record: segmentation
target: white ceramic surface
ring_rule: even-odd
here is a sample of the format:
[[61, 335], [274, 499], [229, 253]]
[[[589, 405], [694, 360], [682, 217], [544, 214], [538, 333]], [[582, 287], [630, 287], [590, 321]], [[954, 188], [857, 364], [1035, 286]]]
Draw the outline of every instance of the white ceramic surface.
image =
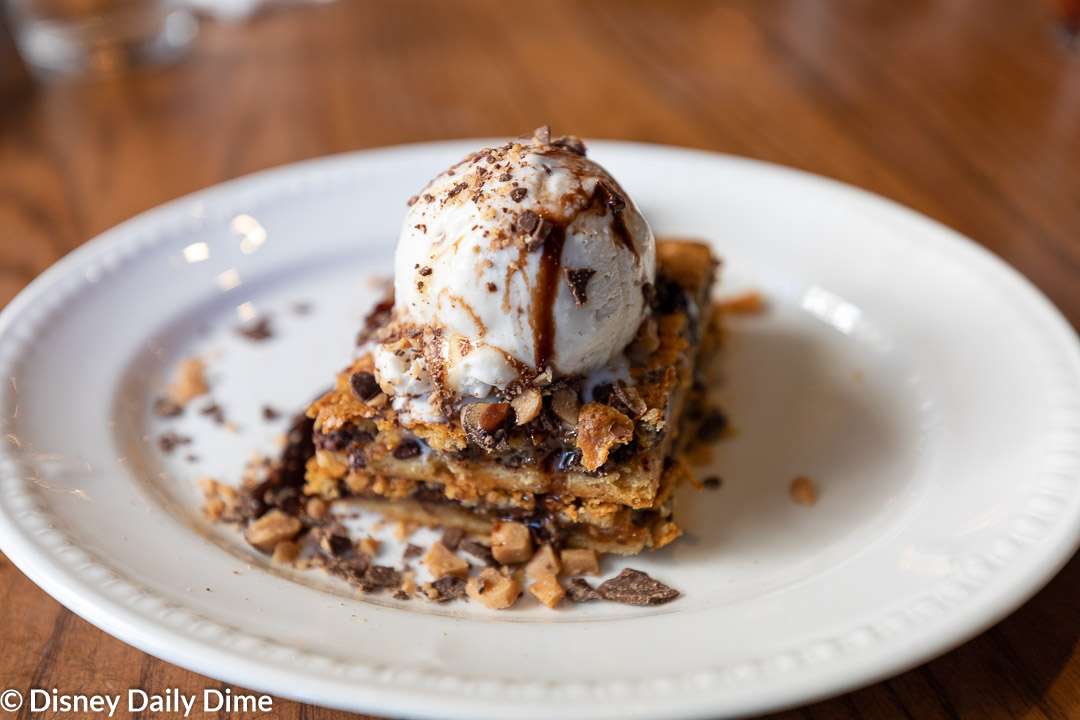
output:
[[[466, 718], [717, 718], [791, 706], [873, 682], [936, 656], [999, 621], [1037, 591], [1073, 554], [1080, 530], [1080, 360], [1076, 336], [1054, 308], [1023, 278], [981, 248], [922, 216], [859, 190], [788, 169], [685, 149], [593, 142], [592, 154], [618, 178], [659, 232], [709, 238], [725, 261], [724, 293], [753, 286], [768, 297], [769, 313], [733, 319], [723, 398], [739, 433], [720, 447], [714, 472], [725, 480], [720, 491], [682, 491], [680, 515], [688, 535], [670, 548], [629, 562], [684, 592], [677, 602], [655, 609], [592, 602], [551, 611], [526, 602], [503, 614], [460, 603], [445, 606], [375, 596], [362, 600], [325, 575], [276, 571], [229, 532], [200, 519], [195, 479], [203, 474], [234, 482], [254, 447], [270, 452], [285, 421], [265, 422], [260, 408], [300, 409], [346, 362], [361, 315], [378, 297], [407, 199], [437, 171], [479, 145], [474, 141], [393, 148], [314, 161], [250, 176], [176, 201], [120, 225], [57, 263], [0, 313], [0, 545], [8, 557], [50, 594], [109, 633], [166, 660], [233, 683], [325, 705], [397, 717]], [[207, 356], [214, 398], [239, 429], [229, 433], [192, 409], [174, 422], [154, 418], [149, 407], [179, 357]], [[238, 337], [233, 329], [254, 313], [270, 313], [276, 335], [262, 344]], [[800, 507], [787, 494], [792, 477], [806, 474], [821, 487], [816, 507]], [[165, 428], [193, 437], [192, 444], [164, 456], [153, 440]], [[307, 316], [294, 312], [296, 302], [311, 303]]]

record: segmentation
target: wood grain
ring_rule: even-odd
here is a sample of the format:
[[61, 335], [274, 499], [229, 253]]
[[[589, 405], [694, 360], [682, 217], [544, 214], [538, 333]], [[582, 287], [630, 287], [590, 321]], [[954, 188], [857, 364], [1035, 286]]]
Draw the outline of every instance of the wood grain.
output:
[[[198, 49], [180, 66], [108, 80], [37, 85], [11, 66], [11, 45], [0, 39], [0, 306], [60, 256], [106, 228], [159, 203], [244, 173], [297, 160], [372, 146], [455, 137], [516, 135], [541, 123], [575, 134], [683, 145], [756, 157], [820, 173], [892, 197], [974, 238], [1029, 276], [1077, 326], [1080, 322], [1080, 59], [1055, 45], [1049, 4], [1011, 0], [794, 2], [790, 0], [549, 2], [535, 8], [491, 1], [369, 3], [341, 0], [335, 3], [275, 9], [239, 26], [204, 24]], [[863, 690], [774, 716], [778, 719], [924, 718], [1063, 719], [1080, 715], [1080, 561], [1075, 561], [1016, 614], [944, 657]], [[67, 692], [115, 692], [131, 687], [177, 687], [192, 693], [221, 684], [141, 654], [68, 613], [0, 557], [0, 685], [19, 689], [56, 686]], [[277, 699], [273, 718], [346, 717], [342, 714]]]

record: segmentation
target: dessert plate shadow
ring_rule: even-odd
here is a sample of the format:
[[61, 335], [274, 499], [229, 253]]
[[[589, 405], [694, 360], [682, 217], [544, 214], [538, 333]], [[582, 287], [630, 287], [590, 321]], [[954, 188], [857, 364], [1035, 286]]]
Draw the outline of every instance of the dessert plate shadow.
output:
[[[200, 516], [199, 477], [236, 484], [253, 450], [271, 454], [290, 414], [304, 407], [347, 362], [361, 317], [383, 295], [405, 202], [427, 179], [484, 142], [468, 141], [389, 148], [322, 159], [252, 175], [172, 202], [116, 227], [58, 262], [0, 314], [0, 549], [31, 579], [75, 612], [124, 641], [180, 666], [256, 690], [375, 715], [426, 718], [729, 718], [793, 706], [874, 682], [926, 661], [983, 631], [1025, 602], [1066, 563], [1080, 539], [1080, 353], [1074, 332], [1046, 299], [1016, 272], [969, 240], [893, 202], [819, 177], [754, 161], [668, 147], [597, 141], [589, 149], [634, 198], [658, 233], [709, 239], [724, 262], [720, 295], [755, 289], [766, 297], [766, 312], [730, 318], [720, 396], [735, 430], [696, 473], [723, 479], [718, 490], [681, 489], [678, 514], [687, 536], [659, 553], [606, 563], [605, 575], [635, 566], [683, 592], [679, 601], [657, 608], [565, 603], [555, 612], [526, 601], [508, 611], [361, 596], [322, 574], [276, 569], [227, 529], [210, 525]], [[225, 416], [220, 424], [193, 405], [181, 418], [164, 421], [150, 411], [180, 357], [206, 359], [212, 399]], [[802, 475], [820, 489], [812, 508], [793, 501], [789, 485]], [[236, 331], [258, 317], [269, 317], [271, 337], [256, 342]], [[383, 529], [387, 558], [398, 552]]]

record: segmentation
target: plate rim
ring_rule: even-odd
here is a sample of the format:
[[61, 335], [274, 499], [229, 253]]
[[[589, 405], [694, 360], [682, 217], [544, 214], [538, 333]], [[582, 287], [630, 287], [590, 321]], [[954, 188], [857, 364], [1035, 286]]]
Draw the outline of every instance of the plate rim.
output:
[[[10, 561], [32, 581], [71, 610], [104, 631], [145, 652], [203, 675], [210, 664], [215, 675], [241, 686], [299, 700], [352, 710], [419, 717], [501, 717], [499, 698], [482, 705], [477, 697], [461, 698], [456, 707], [448, 707], [446, 696], [439, 695], [437, 709], [424, 694], [411, 694], [396, 687], [365, 683], [363, 703], [336, 701], [323, 692], [295, 689], [286, 681], [295, 674], [248, 658], [235, 650], [202, 641], [131, 612], [41, 546], [26, 538], [13, 520], [6, 496], [0, 496], [0, 546]], [[246, 190], [275, 187], [296, 176], [302, 179], [365, 164], [381, 156], [472, 148], [499, 140], [481, 138], [404, 144], [343, 153], [266, 169], [205, 188], [145, 211], [109, 229], [71, 251], [34, 279], [0, 313], [0, 340], [11, 341], [12, 328], [42, 294], [91, 261], [130, 246], [148, 244], [140, 232], [178, 217], [205, 200], [222, 204]], [[701, 703], [704, 693], [695, 697], [697, 709], [681, 708], [679, 713], [641, 707], [640, 717], [715, 717], [720, 714], [777, 710], [845, 692], [891, 677], [938, 656], [975, 637], [1015, 611], [1048, 584], [1080, 548], [1080, 499], [1074, 495], [1069, 506], [1057, 520], [1059, 533], [1047, 533], [1052, 547], [1032, 559], [1008, 592], [983, 613], [964, 612], [939, 629], [934, 641], [909, 650], [901, 661], [862, 662], [864, 672], [817, 688], [775, 693], [775, 700], [718, 708]], [[692, 155], [792, 176], [855, 196], [926, 228], [946, 248], [980, 255], [978, 272], [990, 271], [1012, 283], [1048, 324], [1048, 332], [1068, 349], [1075, 367], [1080, 346], [1076, 332], [1050, 300], [1028, 279], [988, 249], [930, 217], [867, 190], [809, 172], [759, 160], [691, 148], [650, 143], [599, 140], [589, 143], [602, 154], [645, 152]], [[7, 448], [0, 448], [0, 483], [20, 461], [9, 459]], [[594, 705], [581, 717], [599, 717]], [[330, 679], [326, 689], [339, 685], [342, 680]], [[610, 716], [620, 716], [624, 708], [616, 706]], [[209, 655], [219, 656], [215, 663], [206, 662]], [[7, 393], [6, 385], [0, 391], [0, 401]], [[251, 682], [256, 674], [267, 680]], [[159, 642], [168, 633], [169, 644]], [[543, 717], [525, 712], [522, 717]], [[671, 708], [670, 697], [661, 701]]]

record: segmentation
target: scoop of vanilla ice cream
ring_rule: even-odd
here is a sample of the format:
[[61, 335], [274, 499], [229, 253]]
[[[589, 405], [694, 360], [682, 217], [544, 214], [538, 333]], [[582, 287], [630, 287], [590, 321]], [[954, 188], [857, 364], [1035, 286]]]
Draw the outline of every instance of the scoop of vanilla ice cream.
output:
[[460, 395], [483, 397], [523, 377], [532, 377], [550, 367], [554, 376], [584, 375], [613, 363], [634, 337], [646, 313], [645, 286], [655, 278], [655, 242], [648, 224], [615, 180], [601, 167], [584, 156], [584, 146], [575, 138], [548, 140], [522, 141], [476, 153], [433, 180], [412, 203], [399, 237], [395, 260], [395, 309], [397, 320], [424, 331], [425, 351], [410, 364], [375, 353], [381, 381], [402, 391], [441, 385]]

